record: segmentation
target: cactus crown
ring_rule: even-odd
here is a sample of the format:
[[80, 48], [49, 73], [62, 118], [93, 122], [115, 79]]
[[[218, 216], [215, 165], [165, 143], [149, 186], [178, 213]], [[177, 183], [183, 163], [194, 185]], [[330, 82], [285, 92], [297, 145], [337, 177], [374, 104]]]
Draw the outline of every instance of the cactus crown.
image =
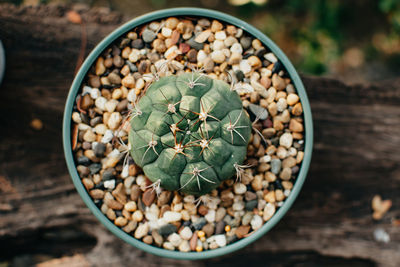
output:
[[241, 99], [235, 91], [230, 90], [230, 86], [223, 81], [217, 80], [193, 72], [174, 76], [174, 75], [161, 78], [150, 86], [135, 107], [134, 116], [130, 119], [131, 129], [129, 136], [129, 141], [131, 145], [131, 154], [136, 164], [143, 168], [144, 173], [151, 181], [169, 191], [180, 190], [185, 194], [201, 195], [205, 194], [216, 188], [223, 181], [232, 177], [236, 172], [235, 166], [242, 164], [246, 156], [247, 148], [251, 133], [251, 122], [243, 108]]

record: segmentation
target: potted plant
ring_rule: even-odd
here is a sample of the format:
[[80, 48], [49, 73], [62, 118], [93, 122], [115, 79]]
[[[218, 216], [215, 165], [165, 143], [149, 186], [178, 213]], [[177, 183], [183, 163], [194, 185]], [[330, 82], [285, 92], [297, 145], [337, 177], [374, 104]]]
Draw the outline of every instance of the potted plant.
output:
[[92, 212], [114, 234], [134, 246], [156, 255], [182, 259], [203, 259], [222, 255], [240, 249], [264, 235], [283, 217], [298, 195], [306, 176], [311, 159], [313, 136], [311, 111], [303, 84], [293, 66], [280, 49], [266, 36], [250, 25], [234, 17], [215, 11], [193, 8], [175, 8], [150, 13], [130, 21], [107, 36], [91, 53], [81, 67], [72, 84], [65, 108], [63, 127], [63, 137], [65, 156], [70, 174], [79, 194]]

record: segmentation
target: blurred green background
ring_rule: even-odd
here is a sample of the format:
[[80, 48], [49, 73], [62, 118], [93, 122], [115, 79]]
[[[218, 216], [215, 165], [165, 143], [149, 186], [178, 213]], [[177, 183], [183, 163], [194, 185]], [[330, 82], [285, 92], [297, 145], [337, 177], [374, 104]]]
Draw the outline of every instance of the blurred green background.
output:
[[178, 6], [192, 6], [209, 8], [219, 10], [236, 16], [254, 25], [261, 30], [277, 43], [302, 73], [334, 77], [349, 83], [355, 83], [375, 81], [394, 77], [400, 75], [400, 0], [306, 0], [197, 0], [193, 1], [185, 0], [80, 0], [0, 0], [0, 2], [11, 2], [23, 5], [36, 5], [41, 3], [86, 4], [90, 6], [103, 6], [122, 13], [129, 18], [153, 10]]

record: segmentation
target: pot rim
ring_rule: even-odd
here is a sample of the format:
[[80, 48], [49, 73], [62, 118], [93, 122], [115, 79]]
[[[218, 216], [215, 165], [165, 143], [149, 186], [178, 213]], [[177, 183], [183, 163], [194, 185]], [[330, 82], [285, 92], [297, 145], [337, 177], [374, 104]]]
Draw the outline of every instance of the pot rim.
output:
[[[192, 260], [205, 259], [220, 256], [234, 252], [246, 246], [260, 238], [277, 224], [290, 208], [298, 195], [305, 180], [311, 160], [313, 143], [313, 124], [310, 106], [306, 92], [302, 82], [299, 76], [291, 62], [275, 43], [259, 30], [247, 23], [230, 15], [217, 11], [201, 8], [183, 7], [159, 10], [142, 15], [127, 22], [106, 36], [92, 51], [85, 60], [74, 79], [69, 92], [65, 106], [63, 121], [63, 142], [64, 152], [68, 169], [72, 180], [79, 194], [87, 206], [100, 222], [109, 230], [119, 238], [132, 245], [147, 252], [164, 257], [186, 260]], [[264, 223], [262, 227], [249, 236], [224, 247], [200, 252], [188, 252], [172, 251], [146, 244], [143, 242], [126, 233], [107, 218], [95, 204], [83, 185], [76, 169], [71, 146], [71, 117], [76, 96], [88, 71], [100, 54], [119, 37], [136, 27], [152, 21], [172, 16], [184, 16], [203, 17], [211, 19], [216, 19], [243, 29], [244, 31], [258, 39], [272, 51], [285, 68], [293, 83], [299, 96], [303, 108], [303, 112], [305, 127], [305, 136], [304, 157], [297, 177], [292, 190], [289, 196], [284, 202], [283, 206], [279, 208], [270, 220]]]

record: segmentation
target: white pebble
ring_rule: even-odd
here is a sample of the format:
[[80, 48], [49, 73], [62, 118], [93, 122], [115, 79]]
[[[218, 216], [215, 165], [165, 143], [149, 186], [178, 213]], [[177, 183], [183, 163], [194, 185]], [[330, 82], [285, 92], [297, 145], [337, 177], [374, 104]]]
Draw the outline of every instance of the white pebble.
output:
[[215, 39], [218, 40], [224, 40], [226, 39], [226, 35], [225, 31], [219, 31], [215, 33]]
[[142, 89], [145, 85], [145, 81], [141, 78], [139, 79], [138, 79], [135, 85], [135, 88], [138, 89]]
[[84, 86], [82, 90], [82, 95], [90, 94], [92, 90], [92, 88], [88, 86]]
[[213, 45], [213, 49], [214, 51], [217, 50], [221, 50], [225, 48], [225, 46], [224, 42], [220, 40], [215, 40], [217, 41], [214, 41]]
[[382, 228], [378, 228], [373, 231], [374, 236], [375, 240], [379, 242], [388, 243], [390, 242], [390, 237], [388, 233]]
[[279, 98], [279, 100], [277, 102], [277, 109], [279, 112], [283, 112], [287, 107], [287, 102], [285, 98]]
[[114, 179], [110, 180], [104, 181], [104, 187], [111, 190], [115, 188], [115, 180]]
[[164, 218], [166, 222], [175, 222], [181, 220], [182, 216], [181, 213], [177, 212], [170, 211], [166, 211], [163, 216], [163, 218]]
[[277, 61], [277, 60], [276, 56], [272, 53], [268, 53], [264, 55], [264, 58], [272, 63], [278, 62]]
[[131, 89], [128, 93], [127, 98], [129, 102], [135, 102], [136, 100], [136, 94], [134, 89]]
[[215, 222], [215, 216], [216, 214], [215, 210], [208, 210], [208, 213], [204, 216], [207, 221], [211, 223], [214, 222]]
[[121, 178], [127, 178], [129, 175], [129, 165], [127, 164], [124, 166], [123, 167], [121, 174]]
[[96, 98], [100, 97], [101, 94], [99, 89], [95, 88], [93, 88], [90, 93], [91, 98], [94, 99], [98, 99]]
[[214, 238], [216, 243], [219, 247], [223, 247], [226, 246], [227, 241], [226, 240], [226, 236], [223, 234], [219, 234], [221, 235], [215, 235]]
[[112, 100], [107, 101], [105, 105], [105, 109], [109, 112], [111, 113], [115, 111], [116, 107], [117, 107], [118, 101], [114, 99], [110, 99]]
[[147, 235], [148, 231], [149, 231], [149, 227], [148, 223], [143, 223], [145, 224], [139, 224], [139, 225], [134, 234], [134, 237], [138, 239], [140, 239], [146, 235]]
[[230, 37], [227, 37], [224, 41], [225, 46], [230, 47], [234, 44], [237, 43], [237, 39], [232, 36], [228, 36]]
[[197, 55], [197, 61], [202, 63], [207, 58], [207, 54], [202, 50], [200, 50]]
[[271, 156], [270, 155], [266, 155], [262, 157], [261, 157], [259, 161], [261, 163], [267, 163], [271, 161]]
[[118, 128], [119, 125], [122, 119], [122, 117], [120, 113], [118, 112], [113, 112], [113, 114], [112, 112], [108, 121], [108, 125], [110, 129], [114, 130], [114, 129]]
[[128, 59], [130, 59], [128, 60], [134, 63], [138, 61], [141, 55], [139, 50], [137, 49], [132, 49], [130, 54], [129, 55]]
[[163, 244], [163, 248], [169, 250], [174, 250], [175, 249], [173, 245], [169, 242], [164, 242]]
[[172, 29], [165, 27], [163, 27], [161, 31], [161, 33], [164, 37], [168, 37], [167, 38], [171, 36], [172, 33]]
[[243, 50], [242, 45], [241, 47], [240, 43], [235, 43], [231, 46], [230, 51], [233, 53], [237, 53], [242, 54]]
[[179, 246], [179, 244], [180, 244], [182, 240], [180, 236], [176, 233], [172, 233], [172, 234], [168, 236], [168, 241], [175, 247]]
[[234, 185], [234, 190], [235, 194], [236, 194], [240, 195], [245, 193], [247, 191], [247, 187], [243, 184], [241, 183], [237, 183], [235, 184]]
[[254, 88], [249, 84], [247, 83], [243, 83], [239, 82], [241, 83], [236, 83], [234, 87], [234, 90], [240, 94], [243, 93], [249, 93], [254, 92]]
[[286, 189], [285, 191], [284, 189], [284, 195], [287, 197], [290, 195], [291, 191], [290, 189]]
[[74, 122], [80, 124], [78, 123], [82, 123], [82, 120], [80, 114], [77, 112], [73, 112], [72, 117], [72, 119]]
[[171, 47], [164, 53], [164, 57], [168, 59], [171, 54], [175, 53], [178, 49], [179, 48], [175, 45]]
[[271, 203], [267, 203], [264, 209], [263, 213], [263, 217], [264, 221], [266, 221], [270, 220], [275, 213], [275, 205]]
[[189, 240], [192, 237], [193, 233], [191, 229], [187, 226], [183, 228], [180, 233], [181, 238], [185, 240]]
[[292, 144], [293, 140], [293, 138], [291, 134], [289, 133], [286, 133], [282, 134], [282, 135], [279, 140], [280, 145], [286, 147], [286, 148], [290, 148]]
[[240, 63], [239, 67], [241, 71], [245, 74], [249, 73], [251, 71], [251, 67], [249, 63], [248, 64], [248, 60], [242, 60]]
[[217, 63], [221, 63], [225, 61], [225, 56], [223, 52], [218, 50], [213, 52], [212, 51], [211, 56], [212, 60]]
[[104, 111], [105, 109], [105, 104], [107, 103], [107, 99], [103, 97], [98, 97], [95, 101], [95, 106], [101, 110]]
[[261, 227], [263, 223], [263, 222], [262, 218], [258, 215], [256, 215], [258, 214], [254, 215], [250, 223], [253, 230], [257, 230], [257, 229], [261, 228]]
[[179, 246], [179, 248], [178, 246], [179, 251], [184, 252], [189, 252], [190, 250], [190, 246], [188, 241], [187, 240], [183, 240]]
[[104, 134], [104, 135], [101, 140], [102, 143], [106, 144], [110, 142], [112, 140], [113, 136], [114, 136], [112, 131], [111, 130], [107, 130]]
[[245, 206], [244, 207], [244, 202], [242, 201], [237, 201], [239, 202], [235, 202], [232, 206], [232, 209], [235, 211], [239, 211], [243, 210]]

